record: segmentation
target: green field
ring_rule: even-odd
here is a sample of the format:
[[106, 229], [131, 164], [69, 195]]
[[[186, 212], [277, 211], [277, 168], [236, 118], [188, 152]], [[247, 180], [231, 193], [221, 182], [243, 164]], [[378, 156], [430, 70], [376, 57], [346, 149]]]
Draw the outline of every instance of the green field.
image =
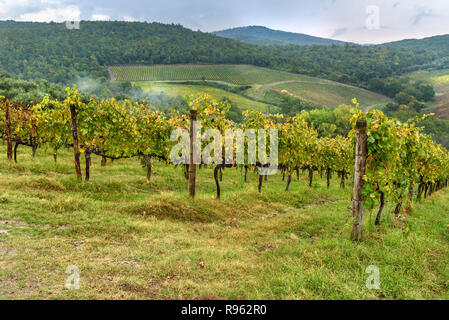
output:
[[321, 105], [324, 105], [330, 107], [337, 107], [342, 104], [351, 105], [352, 98], [356, 97], [362, 107], [374, 107], [388, 103], [390, 99], [367, 90], [338, 83], [333, 82], [302, 82], [298, 81], [275, 85], [269, 89], [281, 93], [287, 91], [287, 93], [295, 97]]
[[[330, 189], [326, 189], [326, 180], [316, 176], [313, 188], [308, 188], [305, 174], [292, 182], [291, 193], [284, 192], [285, 184], [280, 175], [270, 176], [260, 195], [257, 191], [257, 175], [250, 171], [247, 184], [239, 168], [224, 170], [221, 200], [216, 200], [212, 169], [199, 169], [197, 196], [193, 202], [187, 195], [187, 184], [181, 169], [155, 162], [151, 184], [146, 183], [145, 171], [137, 159], [119, 160], [101, 167], [99, 158], [94, 156], [90, 183], [77, 181], [74, 174], [73, 153], [63, 150], [56, 165], [51, 154], [40, 148], [33, 159], [29, 148], [19, 147], [18, 164], [8, 164], [4, 155], [0, 159], [0, 299], [181, 299], [385, 299], [449, 299], [449, 216], [449, 191], [438, 192], [425, 202], [414, 204], [412, 211], [397, 219], [393, 215], [393, 205], [387, 202], [381, 228], [374, 227], [375, 212], [367, 210], [365, 214], [363, 241], [357, 244], [349, 240], [352, 221], [350, 206], [351, 185], [341, 190], [337, 179], [332, 180]], [[66, 269], [72, 264], [80, 270], [80, 289], [66, 290]], [[365, 285], [368, 275], [365, 271], [372, 264], [380, 269], [380, 290], [368, 290]], [[5, 147], [0, 144], [0, 154], [5, 155]]]
[[238, 94], [233, 93], [220, 89], [203, 85], [191, 85], [157, 82], [133, 82], [133, 85], [141, 87], [145, 93], [157, 94], [162, 92], [168, 95], [185, 97], [187, 95], [200, 95], [206, 93], [216, 100], [220, 100], [226, 97], [230, 99], [232, 102], [236, 103], [241, 110], [253, 109], [267, 112], [271, 109], [268, 104], [250, 99]]
[[436, 93], [436, 97], [435, 101], [431, 104], [432, 112], [436, 113], [440, 117], [444, 119], [449, 119], [449, 68], [444, 70], [426, 71], [420, 71], [412, 73], [407, 76], [415, 80], [422, 80], [431, 83], [434, 87]]
[[248, 65], [158, 65], [154, 66], [119, 66], [109, 67], [114, 76], [113, 80], [154, 83], [177, 81], [199, 81], [203, 80], [212, 81], [234, 85], [247, 85], [252, 86], [244, 94], [269, 103], [279, 103], [279, 94], [275, 95], [270, 94], [274, 91], [278, 93], [285, 89], [291, 95], [304, 100], [329, 107], [335, 107], [341, 104], [351, 104], [352, 98], [357, 97], [362, 106], [371, 107], [387, 103], [391, 100], [384, 96], [359, 88], [323, 79], [269, 69]]

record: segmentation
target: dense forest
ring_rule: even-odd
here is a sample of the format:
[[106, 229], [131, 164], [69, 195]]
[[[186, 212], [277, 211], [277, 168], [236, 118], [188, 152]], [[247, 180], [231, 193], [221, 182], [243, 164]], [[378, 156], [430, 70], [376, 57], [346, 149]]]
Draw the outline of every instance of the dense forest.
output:
[[388, 43], [381, 45], [387, 47], [393, 47], [417, 51], [421, 50], [444, 51], [449, 52], [449, 35], [440, 35], [438, 36], [429, 37], [422, 39], [407, 39]]
[[[120, 22], [94, 22], [82, 21], [80, 29], [67, 29], [65, 24], [4, 21], [0, 23], [0, 68], [12, 75], [25, 79], [44, 78], [50, 81], [69, 84], [79, 77], [108, 78], [106, 66], [125, 64], [148, 64], [215, 63], [248, 64], [321, 77], [371, 89], [388, 94], [388, 89], [378, 86], [379, 81], [414, 70], [431, 67], [441, 67], [445, 65], [448, 48], [438, 38], [435, 45], [439, 50], [427, 50], [420, 47], [415, 51], [410, 44], [406, 49], [389, 46], [363, 46], [346, 44], [342, 46], [299, 46], [295, 45], [273, 46], [259, 46], [219, 37], [209, 33], [195, 32], [178, 25], [167, 25], [158, 23]], [[372, 85], [373, 79], [377, 84]]]
[[243, 41], [249, 43], [260, 45], [281, 45], [285, 44], [308, 45], [342, 45], [346, 42], [336, 40], [317, 37], [299, 33], [296, 33], [274, 30], [261, 26], [249, 26], [247, 27], [241, 27], [214, 32], [213, 34], [226, 38]]

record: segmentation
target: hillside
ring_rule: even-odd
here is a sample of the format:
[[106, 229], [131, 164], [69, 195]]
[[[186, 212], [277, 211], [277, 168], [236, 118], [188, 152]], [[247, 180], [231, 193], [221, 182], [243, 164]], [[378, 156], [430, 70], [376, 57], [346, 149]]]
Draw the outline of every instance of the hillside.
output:
[[241, 27], [219, 31], [213, 32], [213, 34], [221, 37], [228, 38], [258, 45], [283, 45], [288, 44], [301, 45], [342, 45], [346, 42], [336, 40], [323, 38], [312, 36], [306, 34], [289, 32], [274, 30], [261, 26], [249, 26], [245, 27]]
[[299, 99], [319, 105], [323, 105], [330, 108], [336, 107], [342, 104], [351, 105], [352, 100], [355, 98], [359, 101], [362, 107], [369, 108], [378, 107], [392, 101], [388, 97], [360, 88], [325, 80], [307, 80], [303, 81], [299, 80], [294, 80], [292, 81], [278, 83], [269, 86], [263, 95], [267, 99], [273, 98], [275, 99], [280, 95], [287, 94]]
[[[50, 150], [39, 148], [34, 159], [29, 148], [19, 147], [19, 164], [8, 164], [5, 156], [0, 158], [0, 228], [4, 233], [0, 235], [1, 266], [0, 271], [0, 298], [6, 299], [234, 299], [241, 297], [248, 299], [449, 299], [447, 288], [449, 251], [447, 216], [448, 190], [433, 194], [429, 201], [413, 204], [413, 212], [398, 220], [393, 217], [394, 203], [387, 202], [382, 228], [374, 227], [375, 214], [367, 214], [363, 224], [365, 240], [355, 245], [349, 238], [351, 227], [350, 195], [351, 185], [341, 190], [335, 173], [330, 189], [326, 189], [326, 179], [316, 178], [312, 188], [307, 187], [307, 175], [301, 173], [299, 182], [294, 178], [291, 192], [287, 194], [281, 174], [269, 177], [262, 194], [257, 192], [257, 174], [251, 171], [248, 175], [248, 182], [243, 182], [240, 170], [225, 170], [222, 183], [223, 199], [216, 200], [212, 168], [198, 169], [197, 198], [193, 201], [189, 199], [182, 169], [155, 162], [151, 184], [146, 184], [145, 171], [137, 159], [117, 160], [104, 166], [100, 165], [101, 157], [92, 156], [92, 182], [79, 182], [73, 175], [73, 152], [63, 149], [55, 166]], [[382, 290], [366, 290], [366, 267], [374, 264], [381, 269]], [[64, 289], [67, 265], [76, 265], [81, 271], [80, 290]], [[5, 146], [0, 145], [0, 154], [5, 154]], [[199, 267], [198, 261], [204, 261], [204, 268]]]
[[422, 80], [428, 82], [433, 85], [436, 93], [436, 97], [435, 101], [431, 103], [431, 111], [436, 114], [440, 118], [449, 120], [449, 72], [448, 68], [443, 70], [425, 71], [420, 71], [406, 75], [410, 78], [416, 80]]
[[408, 39], [382, 44], [383, 47], [400, 49], [405, 50], [412, 50], [416, 52], [420, 52], [427, 51], [432, 52], [434, 58], [432, 62], [424, 65], [418, 69], [440, 69], [449, 67], [449, 34], [445, 34], [447, 35], [442, 35], [424, 38], [422, 39]]
[[182, 97], [194, 95], [195, 96], [206, 94], [217, 100], [221, 100], [225, 98], [229, 99], [233, 103], [242, 111], [249, 109], [266, 112], [270, 110], [270, 106], [266, 103], [234, 93], [218, 88], [212, 87], [206, 84], [204, 85], [200, 83], [195, 85], [191, 84], [183, 84], [160, 82], [133, 82], [133, 85], [141, 88], [145, 94], [152, 96], [156, 96], [163, 93], [171, 97]]
[[196, 64], [200, 63], [215, 64], [249, 64], [278, 70], [310, 75], [368, 88], [370, 80], [377, 78], [385, 78], [416, 70], [425, 65], [431, 64], [438, 56], [429, 51], [423, 50], [417, 52], [389, 47], [347, 45], [343, 46], [299, 46], [295, 45], [262, 47], [206, 33], [193, 31], [178, 25], [169, 25], [160, 23], [81, 21], [80, 30], [68, 30], [63, 23], [37, 23], [6, 21], [0, 21], [0, 71], [5, 71], [16, 77], [28, 79], [43, 78], [53, 82], [71, 84], [80, 76], [108, 79], [107, 66], [113, 65]]
[[[328, 80], [248, 65], [158, 65], [156, 66], [114, 66], [110, 68], [115, 80], [137, 81], [148, 81], [137, 84], [148, 91], [152, 88], [156, 91], [166, 91], [170, 93], [187, 93], [186, 90], [180, 90], [181, 85], [171, 84], [158, 85], [153, 82], [190, 81], [200, 81], [204, 80], [243, 86], [252, 86], [243, 92], [244, 95], [270, 103], [278, 103], [281, 94], [287, 94], [318, 105], [324, 105], [328, 107], [335, 107], [341, 104], [351, 104], [352, 99], [356, 97], [364, 107], [388, 103], [390, 99], [382, 95], [371, 92], [367, 90]], [[229, 96], [232, 94], [222, 91], [219, 96], [214, 88], [212, 95], [217, 99], [225, 95]], [[259, 109], [260, 105], [252, 101], [242, 101], [244, 106], [253, 105]], [[212, 92], [206, 86], [201, 87], [206, 92]], [[195, 92], [199, 91], [191, 86], [189, 87]], [[233, 94], [234, 101], [237, 95]]]
[[449, 34], [444, 35], [440, 35], [431, 37], [427, 37], [422, 39], [406, 39], [398, 41], [391, 42], [383, 44], [383, 46], [396, 47], [406, 49], [421, 49], [419, 50], [429, 49], [435, 51], [449, 51]]
[[125, 64], [165, 64], [188, 63], [247, 63], [259, 65], [293, 65], [293, 62], [267, 51], [261, 51], [255, 46], [205, 33], [192, 31], [179, 25], [169, 25], [157, 23], [121, 22], [103, 22], [81, 21], [79, 30], [68, 30], [63, 23], [39, 23], [0, 21], [0, 68], [7, 72], [27, 79], [38, 78], [45, 78], [51, 81], [62, 82], [70, 81], [79, 76], [107, 77], [106, 65]]

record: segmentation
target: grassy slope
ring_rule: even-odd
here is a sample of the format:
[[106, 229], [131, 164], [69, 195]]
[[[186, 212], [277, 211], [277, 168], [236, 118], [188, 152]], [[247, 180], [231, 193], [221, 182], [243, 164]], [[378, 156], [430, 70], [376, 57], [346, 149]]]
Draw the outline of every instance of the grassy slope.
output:
[[422, 80], [429, 82], [433, 85], [437, 96], [435, 101], [431, 104], [432, 112], [436, 113], [439, 117], [449, 120], [449, 70], [445, 70], [425, 71], [419, 71], [408, 75], [411, 79]]
[[270, 102], [277, 102], [270, 93], [271, 89], [279, 93], [284, 88], [297, 97], [313, 103], [334, 107], [344, 103], [351, 104], [351, 100], [356, 96], [363, 106], [373, 106], [391, 101], [387, 97], [359, 88], [323, 79], [247, 65], [166, 65], [162, 66], [134, 66], [110, 67], [117, 80], [140, 81], [170, 81], [199, 80], [203, 79], [224, 82], [234, 85], [252, 85], [246, 94], [258, 99], [262, 98]]
[[351, 105], [352, 98], [356, 97], [362, 106], [367, 107], [373, 107], [384, 104], [390, 101], [389, 99], [378, 94], [359, 88], [337, 83], [292, 82], [288, 83], [278, 84], [270, 89], [279, 92], [281, 92], [286, 89], [291, 95], [320, 105], [324, 105], [330, 107], [337, 107], [342, 104]]
[[190, 85], [156, 82], [133, 82], [133, 85], [141, 87], [146, 92], [151, 92], [155, 94], [162, 92], [169, 95], [174, 96], [199, 95], [206, 93], [215, 99], [220, 100], [226, 97], [237, 104], [241, 110], [252, 109], [263, 111], [268, 111], [269, 108], [267, 104], [249, 99], [241, 95], [233, 93], [220, 89], [203, 85]]
[[[392, 207], [389, 203], [384, 212], [383, 227], [373, 227], [374, 215], [367, 211], [364, 228], [364, 241], [358, 245], [348, 240], [351, 226], [349, 205], [350, 191], [338, 189], [338, 181], [333, 181], [330, 191], [325, 188], [325, 182], [317, 177], [313, 189], [306, 187], [305, 176], [298, 182], [294, 179], [291, 193], [286, 193], [280, 176], [270, 177], [261, 195], [256, 192], [256, 175], [249, 173], [249, 183], [244, 184], [240, 170], [228, 169], [224, 172], [223, 199], [219, 201], [214, 198], [214, 187], [211, 169], [200, 170], [198, 194], [196, 201], [188, 200], [182, 170], [156, 163], [151, 184], [146, 184], [144, 171], [136, 160], [115, 161], [101, 168], [99, 157], [93, 159], [92, 181], [88, 183], [75, 181], [70, 152], [64, 152], [55, 167], [51, 156], [40, 149], [35, 160], [31, 158], [29, 149], [20, 148], [18, 165], [7, 165], [4, 155], [0, 159], [0, 229], [9, 230], [8, 234], [0, 234], [0, 298], [50, 298], [123, 299], [196, 298], [297, 299], [313, 299], [448, 298], [449, 279], [448, 192], [439, 192], [423, 204], [415, 204], [412, 213], [397, 221], [392, 218]], [[78, 291], [64, 289], [67, 265], [76, 265], [81, 271], [81, 287]], [[381, 290], [367, 290], [365, 268], [374, 264], [380, 268]], [[229, 221], [235, 217], [241, 223], [236, 227], [229, 227]], [[205, 263], [204, 269], [198, 265], [199, 258]], [[5, 147], [0, 145], [0, 154], [5, 155]], [[405, 232], [406, 224], [411, 231]]]

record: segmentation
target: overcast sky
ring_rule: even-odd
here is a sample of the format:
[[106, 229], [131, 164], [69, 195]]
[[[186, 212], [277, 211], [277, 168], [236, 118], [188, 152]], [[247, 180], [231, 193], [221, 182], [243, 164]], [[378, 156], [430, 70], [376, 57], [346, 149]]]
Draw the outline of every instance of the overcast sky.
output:
[[449, 33], [449, 0], [243, 0], [128, 0], [124, 1], [112, 0], [0, 0], [0, 20], [13, 19], [23, 21], [52, 21], [61, 22], [69, 20], [115, 20], [160, 22], [181, 24], [193, 30], [214, 31], [234, 27], [252, 25], [262, 25], [274, 29], [301, 33], [347, 41], [362, 43], [379, 43], [408, 38], [418, 38]]

